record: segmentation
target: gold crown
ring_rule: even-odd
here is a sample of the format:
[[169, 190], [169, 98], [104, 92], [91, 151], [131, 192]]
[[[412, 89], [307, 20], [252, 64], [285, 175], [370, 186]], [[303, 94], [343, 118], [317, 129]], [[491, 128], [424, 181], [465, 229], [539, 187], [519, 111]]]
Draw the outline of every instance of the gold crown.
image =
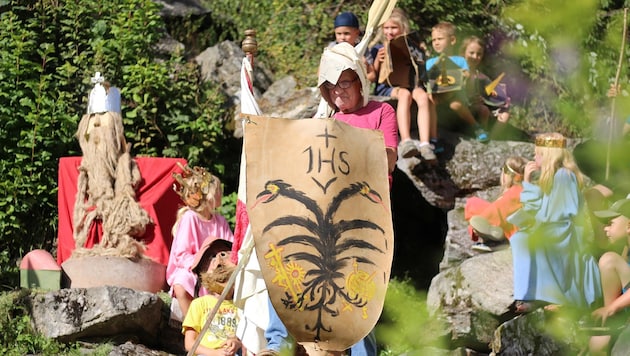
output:
[[543, 147], [558, 148], [566, 148], [566, 138], [560, 135], [540, 134], [542, 135], [537, 136], [535, 142], [535, 146]]
[[213, 175], [205, 170], [204, 168], [196, 166], [191, 169], [188, 165], [184, 166], [177, 162], [177, 165], [184, 171], [180, 174], [175, 172], [172, 173], [173, 178], [180, 184], [178, 188], [175, 184], [173, 188], [175, 191], [187, 205], [193, 208], [199, 207], [201, 203], [212, 190], [218, 189], [217, 184], [218, 179]]

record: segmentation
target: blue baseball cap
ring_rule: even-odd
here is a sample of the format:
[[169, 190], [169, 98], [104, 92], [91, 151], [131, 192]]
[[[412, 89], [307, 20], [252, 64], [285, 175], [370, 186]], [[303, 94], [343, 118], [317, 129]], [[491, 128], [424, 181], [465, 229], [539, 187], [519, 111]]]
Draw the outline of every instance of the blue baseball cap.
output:
[[359, 28], [359, 21], [355, 14], [351, 12], [345, 12], [338, 14], [334, 21], [334, 28], [345, 26], [348, 27]]

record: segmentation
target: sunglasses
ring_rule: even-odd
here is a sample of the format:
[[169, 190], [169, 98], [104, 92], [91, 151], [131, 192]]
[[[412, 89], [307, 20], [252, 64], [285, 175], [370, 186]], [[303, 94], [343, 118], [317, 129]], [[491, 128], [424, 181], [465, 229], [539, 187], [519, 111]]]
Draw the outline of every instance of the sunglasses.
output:
[[323, 84], [324, 88], [331, 90], [335, 88], [336, 87], [338, 87], [342, 89], [347, 89], [351, 87], [353, 83], [359, 79], [358, 76], [356, 79], [350, 80], [338, 81], [336, 85], [331, 83], [327, 81]]

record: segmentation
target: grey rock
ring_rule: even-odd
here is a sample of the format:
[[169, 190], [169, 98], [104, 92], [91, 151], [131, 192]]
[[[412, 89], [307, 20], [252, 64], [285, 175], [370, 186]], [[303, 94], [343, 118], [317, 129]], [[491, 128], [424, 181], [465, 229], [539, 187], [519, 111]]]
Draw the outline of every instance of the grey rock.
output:
[[39, 333], [47, 337], [56, 339], [62, 342], [68, 342], [88, 338], [127, 335], [133, 339], [143, 342], [154, 343], [157, 339], [162, 321], [162, 313], [163, 301], [154, 294], [146, 292], [141, 292], [126, 288], [108, 286], [106, 287], [63, 289], [42, 294], [33, 295], [31, 301], [31, 319], [34, 329]]
[[491, 141], [487, 144], [483, 144], [457, 133], [447, 132], [440, 132], [440, 137], [444, 143], [445, 152], [439, 156], [440, 160], [438, 166], [431, 166], [424, 163], [418, 158], [398, 159], [397, 166], [410, 177], [429, 203], [447, 210], [453, 209], [457, 198], [466, 196], [476, 191], [489, 189], [498, 186], [501, 169], [508, 156], [515, 155], [520, 155], [527, 158], [533, 158], [534, 145], [528, 142], [506, 141]]
[[[200, 66], [201, 72], [201, 79], [208, 82], [219, 83], [226, 94], [231, 98], [234, 105], [240, 101], [240, 73], [243, 59], [245, 55], [240, 46], [230, 41], [224, 41], [216, 45], [208, 48], [195, 57], [195, 62]], [[272, 77], [267, 69], [261, 64], [256, 64], [253, 73], [254, 78], [253, 83], [255, 90], [254, 94], [258, 97], [261, 92], [265, 92], [272, 82]]]
[[455, 344], [460, 343], [474, 347], [488, 344], [493, 340], [495, 329], [503, 322], [512, 301], [512, 263], [510, 249], [476, 256], [468, 259], [457, 266], [446, 270], [438, 274], [432, 281], [427, 297], [427, 307], [434, 316], [446, 320], [447, 330]]
[[162, 351], [156, 350], [151, 349], [141, 344], [136, 344], [131, 342], [127, 342], [120, 345], [115, 346], [108, 356], [165, 356], [174, 355], [174, 354]]
[[630, 326], [627, 326], [619, 335], [616, 340], [611, 350], [611, 356], [625, 356], [630, 355]]
[[495, 338], [491, 345], [493, 354], [500, 355], [532, 355], [541, 356], [564, 355], [579, 355], [584, 348], [585, 340], [575, 333], [575, 323], [569, 319], [564, 319], [554, 313], [549, 313], [540, 308], [536, 311], [511, 319], [498, 327], [495, 333]]
[[209, 11], [203, 7], [199, 1], [195, 0], [155, 0], [155, 2], [162, 5], [161, 15], [165, 17], [180, 17], [192, 15], [200, 15], [204, 14]]

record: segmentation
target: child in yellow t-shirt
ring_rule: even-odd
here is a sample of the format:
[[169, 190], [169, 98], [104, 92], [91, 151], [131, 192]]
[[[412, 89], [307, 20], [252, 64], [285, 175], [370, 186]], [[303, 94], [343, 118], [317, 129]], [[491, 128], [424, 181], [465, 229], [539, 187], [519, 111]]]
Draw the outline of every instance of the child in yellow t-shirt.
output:
[[[184, 336], [184, 347], [189, 352], [196, 341], [210, 314], [214, 308], [229, 279], [235, 268], [234, 263], [230, 260], [231, 248], [231, 243], [225, 240], [210, 237], [211, 242], [207, 244], [198, 253], [203, 257], [195, 258], [193, 269], [198, 265], [203, 265], [205, 260], [210, 260], [206, 272], [201, 273], [202, 285], [208, 290], [209, 294], [195, 299], [191, 303], [182, 325], [182, 332]], [[232, 289], [221, 304], [213, 318], [210, 327], [196, 349], [194, 354], [209, 356], [233, 356], [241, 349], [241, 342], [235, 335], [239, 319], [238, 308], [232, 303], [233, 291]]]

